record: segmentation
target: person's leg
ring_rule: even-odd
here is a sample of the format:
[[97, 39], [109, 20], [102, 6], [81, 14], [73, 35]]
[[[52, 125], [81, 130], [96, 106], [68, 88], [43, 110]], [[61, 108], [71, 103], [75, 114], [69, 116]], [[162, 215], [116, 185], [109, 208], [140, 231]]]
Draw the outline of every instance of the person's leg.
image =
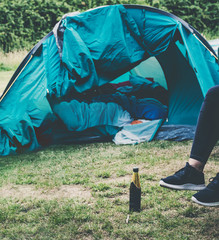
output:
[[219, 102], [219, 84], [209, 90], [203, 102], [199, 117], [194, 140], [190, 156], [189, 163], [186, 163], [186, 166], [178, 171], [173, 175], [163, 179], [161, 179], [160, 184], [161, 186], [170, 188], [175, 189], [200, 190], [205, 189], [204, 180], [204, 174], [202, 173], [203, 169], [214, 146], [219, 138]]
[[209, 90], [207, 93], [201, 108], [196, 129], [196, 131], [191, 151], [190, 155], [189, 164], [198, 170], [203, 171], [205, 165], [209, 157], [212, 150], [219, 138], [219, 84]]
[[191, 166], [197, 170], [201, 172], [203, 172], [205, 164], [202, 162], [192, 158], [189, 158], [189, 162], [188, 160], [190, 166]]

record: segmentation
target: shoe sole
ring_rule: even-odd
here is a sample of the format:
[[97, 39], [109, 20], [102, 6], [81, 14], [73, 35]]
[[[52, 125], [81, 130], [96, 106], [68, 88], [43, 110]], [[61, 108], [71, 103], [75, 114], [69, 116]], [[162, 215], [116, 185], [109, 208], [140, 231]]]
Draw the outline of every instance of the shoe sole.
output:
[[161, 179], [159, 183], [160, 185], [160, 186], [172, 189], [179, 190], [190, 190], [199, 191], [204, 189], [205, 188], [205, 184], [196, 185], [194, 184], [190, 184], [176, 185], [166, 183], [162, 180]]
[[193, 196], [192, 197], [192, 201], [201, 205], [206, 206], [212, 207], [217, 206], [219, 206], [219, 202], [214, 202], [210, 203], [202, 202], [198, 200]]

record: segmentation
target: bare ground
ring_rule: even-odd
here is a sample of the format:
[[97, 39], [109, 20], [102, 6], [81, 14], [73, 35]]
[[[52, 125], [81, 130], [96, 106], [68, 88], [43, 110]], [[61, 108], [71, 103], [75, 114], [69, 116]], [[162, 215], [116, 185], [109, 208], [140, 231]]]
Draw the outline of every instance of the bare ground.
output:
[[81, 186], [77, 185], [63, 185], [63, 186], [52, 189], [47, 190], [43, 189], [36, 189], [34, 186], [30, 185], [12, 185], [8, 186], [5, 186], [1, 188], [0, 189], [0, 196], [3, 198], [12, 198], [21, 199], [28, 198], [39, 199], [54, 200], [52, 199], [69, 198], [69, 199], [78, 198], [88, 200], [92, 198], [91, 193], [90, 191], [85, 189]]

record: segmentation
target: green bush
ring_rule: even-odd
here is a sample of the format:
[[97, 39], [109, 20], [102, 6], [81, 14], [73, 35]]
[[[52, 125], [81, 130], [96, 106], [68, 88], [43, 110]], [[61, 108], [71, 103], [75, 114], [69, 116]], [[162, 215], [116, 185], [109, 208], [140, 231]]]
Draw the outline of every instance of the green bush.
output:
[[210, 36], [212, 37], [217, 36], [218, 38], [219, 32], [219, 24], [218, 26], [219, 16], [218, 18], [219, 5], [217, 0], [160, 0], [160, 6], [164, 9], [171, 13], [172, 13], [186, 21], [200, 32], [203, 33], [207, 33], [209, 37]]
[[27, 48], [29, 48], [43, 37], [50, 32], [55, 24], [64, 13], [75, 10], [69, 6], [69, 5], [54, 1], [38, 0], [28, 0], [22, 1], [6, 0], [0, 4], [0, 42], [1, 50], [5, 52]]
[[142, 4], [154, 6], [168, 11], [180, 17], [196, 28], [201, 32], [210, 32], [217, 37], [218, 31], [218, 27], [217, 23], [218, 19], [217, 12], [218, 14], [218, 7], [217, 0], [158, 0], [95, 0], [86, 0], [82, 1], [74, 0], [6, 0], [0, 0], [0, 51], [6, 52], [23, 49], [29, 49], [53, 29], [54, 25], [59, 21], [64, 14], [75, 11], [84, 11], [88, 9], [103, 5], [126, 4]]

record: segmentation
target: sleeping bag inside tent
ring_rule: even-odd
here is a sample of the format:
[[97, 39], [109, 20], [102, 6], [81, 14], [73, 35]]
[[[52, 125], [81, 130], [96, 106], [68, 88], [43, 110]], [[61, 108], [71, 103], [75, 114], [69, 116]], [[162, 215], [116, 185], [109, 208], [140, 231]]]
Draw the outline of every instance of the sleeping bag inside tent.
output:
[[74, 13], [66, 14], [48, 35], [43, 38], [29, 53], [20, 65], [9, 82], [0, 100], [0, 155], [4, 155], [37, 149], [46, 145], [113, 140], [117, 144], [132, 144], [155, 139], [164, 139], [183, 140], [192, 138], [200, 108], [204, 97], [209, 88], [219, 83], [217, 58], [213, 50], [204, 38], [193, 28], [185, 22], [172, 14], [153, 8], [135, 5], [114, 5], [101, 7], [81, 13]]

